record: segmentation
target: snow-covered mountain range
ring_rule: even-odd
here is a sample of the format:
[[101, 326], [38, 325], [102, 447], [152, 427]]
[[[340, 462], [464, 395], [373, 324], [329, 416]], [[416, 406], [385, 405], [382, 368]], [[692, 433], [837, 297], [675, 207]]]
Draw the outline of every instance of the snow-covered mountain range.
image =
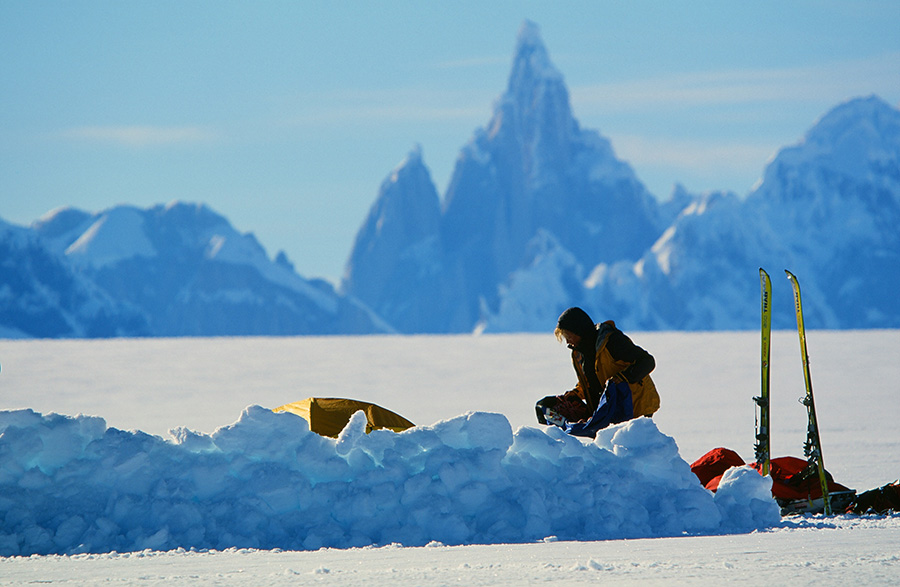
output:
[[[508, 86], [496, 105], [492, 119], [462, 149], [445, 197], [440, 201], [418, 149], [387, 177], [355, 244], [346, 271], [342, 290], [361, 299], [402, 332], [535, 331], [551, 329], [564, 307], [581, 304], [596, 319], [613, 318], [633, 329], [747, 329], [759, 325], [758, 267], [766, 267], [774, 278], [787, 267], [801, 278], [809, 326], [824, 328], [899, 327], [900, 313], [895, 301], [900, 275], [900, 112], [875, 96], [851, 100], [825, 115], [798, 145], [783, 149], [768, 166], [758, 187], [744, 198], [728, 193], [689, 195], [680, 188], [662, 205], [648, 193], [628, 164], [616, 158], [608, 140], [594, 131], [582, 129], [572, 115], [563, 78], [550, 61], [535, 25], [526, 22], [520, 31]], [[790, 286], [774, 281], [775, 327], [791, 327], [794, 317]]]
[[[608, 140], [594, 131], [582, 129], [572, 115], [562, 76], [552, 64], [534, 24], [526, 22], [520, 31], [508, 86], [496, 105], [492, 119], [461, 150], [445, 197], [441, 202], [417, 149], [383, 182], [380, 193], [356, 241], [345, 274], [342, 290], [363, 300], [403, 332], [470, 332], [480, 321], [501, 311], [505, 288], [511, 274], [534, 262], [533, 256], [546, 249], [548, 240], [566, 251], [575, 265], [590, 266], [600, 262], [636, 261], [666, 228], [661, 210], [628, 164], [616, 158]], [[555, 299], [543, 299], [550, 314], [557, 313], [580, 288], [580, 276], [568, 273]]]
[[758, 267], [767, 268], [773, 278], [774, 327], [792, 328], [794, 317], [790, 287], [777, 278], [786, 267], [801, 279], [808, 328], [900, 328], [900, 232], [900, 111], [875, 96], [850, 100], [824, 115], [798, 144], [782, 149], [766, 167], [762, 180], [750, 194], [714, 193], [693, 195], [678, 187], [666, 203], [655, 199], [599, 132], [580, 127], [572, 112], [563, 76], [552, 63], [535, 24], [526, 21], [520, 30], [507, 87], [496, 103], [492, 117], [461, 150], [446, 194], [439, 196], [418, 146], [388, 175], [358, 233], [338, 291], [324, 281], [301, 278], [282, 252], [272, 261], [252, 234], [239, 234], [225, 218], [203, 205], [179, 203], [143, 209], [123, 205], [95, 213], [68, 208], [54, 211], [27, 228], [0, 222], [0, 336], [62, 337], [404, 333], [550, 331], [563, 308], [580, 304], [597, 320], [612, 318], [629, 330], [711, 330], [756, 328], [759, 323]]
[[[752, 328], [759, 323], [758, 267], [767, 268], [775, 280], [773, 326], [786, 329], [794, 325], [793, 301], [782, 271], [785, 267], [801, 277], [807, 324], [820, 328], [900, 327], [900, 310], [895, 302], [900, 278], [900, 112], [874, 97], [849, 101], [832, 110], [813, 127], [800, 144], [782, 150], [767, 167], [761, 183], [744, 199], [729, 193], [705, 194], [687, 206], [638, 261], [601, 262], [592, 266], [576, 263], [556, 242], [500, 286], [504, 294], [498, 311], [484, 319], [487, 327], [499, 330], [521, 329], [524, 318], [552, 305], [534, 294], [534, 283], [541, 283], [544, 291], [576, 279], [580, 285], [567, 300], [579, 301], [599, 316], [610, 316], [638, 329], [716, 330]], [[553, 312], [547, 311], [528, 327], [552, 324]]]
[[52, 253], [32, 230], [8, 224], [0, 219], [0, 337], [105, 337], [149, 334], [149, 329], [145, 317], [137, 310], [114, 299], [90, 280], [72, 269], [66, 259]]
[[6, 251], [1, 268], [4, 285], [0, 302], [3, 333], [8, 336], [80, 337], [85, 336], [185, 336], [313, 334], [390, 332], [392, 328], [350, 297], [337, 295], [328, 283], [300, 278], [283, 253], [271, 261], [252, 234], [239, 234], [226, 219], [203, 205], [177, 203], [145, 209], [122, 205], [94, 214], [70, 208], [53, 211], [27, 229], [0, 225], [0, 246]]

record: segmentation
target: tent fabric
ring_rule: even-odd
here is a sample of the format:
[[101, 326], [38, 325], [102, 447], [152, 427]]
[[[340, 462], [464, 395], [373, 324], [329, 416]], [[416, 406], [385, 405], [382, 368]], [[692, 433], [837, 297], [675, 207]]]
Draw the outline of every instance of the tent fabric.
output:
[[399, 432], [414, 427], [413, 423], [398, 414], [374, 404], [357, 400], [338, 398], [306, 398], [306, 399], [281, 406], [274, 409], [275, 412], [289, 412], [304, 418], [310, 424], [310, 430], [324, 436], [337, 438], [354, 413], [361, 410], [366, 414], [367, 422], [366, 433], [376, 429], [387, 429]]

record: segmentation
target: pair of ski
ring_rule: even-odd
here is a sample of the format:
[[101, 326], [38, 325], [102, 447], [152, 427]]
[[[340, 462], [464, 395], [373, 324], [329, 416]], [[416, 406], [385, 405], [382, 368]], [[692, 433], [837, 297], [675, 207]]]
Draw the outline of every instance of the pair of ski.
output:
[[[807, 458], [809, 470], [817, 473], [821, 489], [825, 515], [831, 515], [832, 511], [815, 408], [809, 364], [799, 282], [790, 271], [784, 270], [792, 284], [806, 393], [801, 402], [806, 406], [808, 418], [807, 439], [804, 445], [804, 453]], [[761, 395], [755, 399], [758, 409], [756, 424], [756, 458], [761, 467], [763, 476], [770, 474], [770, 440], [769, 389], [770, 385], [769, 366], [771, 339], [771, 282], [769, 276], [764, 269], [760, 268], [761, 306]]]

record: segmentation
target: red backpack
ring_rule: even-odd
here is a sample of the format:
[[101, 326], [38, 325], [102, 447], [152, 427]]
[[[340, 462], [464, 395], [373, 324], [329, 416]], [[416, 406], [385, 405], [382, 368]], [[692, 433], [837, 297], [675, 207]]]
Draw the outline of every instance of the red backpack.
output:
[[[782, 510], [782, 514], [801, 513], [807, 512], [816, 513], [824, 510], [821, 488], [816, 472], [810, 468], [807, 461], [796, 457], [780, 457], [770, 460], [770, 475], [773, 481], [772, 493]], [[735, 451], [725, 448], [716, 448], [705, 454], [691, 465], [691, 469], [705, 487], [715, 493], [722, 476], [729, 468], [747, 464]], [[853, 502], [856, 495], [855, 491], [835, 482], [830, 474], [826, 472], [826, 477], [832, 511], [837, 512], [845, 511]], [[757, 463], [748, 463], [759, 472], [762, 466]]]

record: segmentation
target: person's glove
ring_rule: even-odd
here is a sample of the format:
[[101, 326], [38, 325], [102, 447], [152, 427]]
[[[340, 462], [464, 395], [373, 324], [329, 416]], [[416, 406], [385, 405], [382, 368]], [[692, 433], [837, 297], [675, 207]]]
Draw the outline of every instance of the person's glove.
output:
[[567, 421], [572, 422], [576, 422], [588, 419], [591, 415], [591, 412], [587, 405], [580, 399], [576, 397], [564, 397], [553, 406], [554, 411], [563, 417]]

